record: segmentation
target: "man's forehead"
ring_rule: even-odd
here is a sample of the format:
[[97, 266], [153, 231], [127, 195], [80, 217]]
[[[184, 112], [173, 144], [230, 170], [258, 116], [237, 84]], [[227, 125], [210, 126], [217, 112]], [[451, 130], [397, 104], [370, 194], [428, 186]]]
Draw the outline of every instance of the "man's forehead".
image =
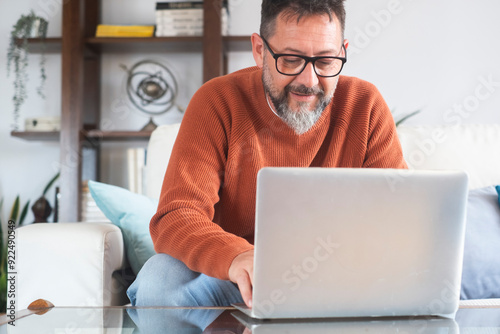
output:
[[308, 53], [313, 50], [302, 50], [307, 44], [314, 45], [314, 51], [322, 53], [325, 52], [338, 52], [342, 42], [342, 33], [339, 20], [334, 15], [331, 20], [327, 14], [321, 15], [303, 15], [298, 21], [298, 14], [293, 19], [288, 16], [278, 16], [275, 28], [275, 43], [280, 45], [283, 51], [303, 51]]
[[328, 17], [329, 21], [333, 21], [336, 16], [334, 13], [315, 13], [307, 14], [309, 13], [298, 14], [297, 12], [290, 8], [288, 8], [279, 13], [278, 18], [280, 18], [284, 21], [286, 22], [290, 21], [294, 21], [297, 23], [299, 23], [301, 19], [309, 17], [313, 17], [324, 16]]
[[294, 32], [294, 30], [302, 31], [305, 33], [324, 33], [335, 34], [341, 32], [340, 20], [333, 14], [330, 15], [326, 14], [315, 14], [301, 15], [295, 14], [293, 15], [283, 11], [276, 19], [275, 28], [276, 28], [275, 33], [285, 34], [288, 32]]

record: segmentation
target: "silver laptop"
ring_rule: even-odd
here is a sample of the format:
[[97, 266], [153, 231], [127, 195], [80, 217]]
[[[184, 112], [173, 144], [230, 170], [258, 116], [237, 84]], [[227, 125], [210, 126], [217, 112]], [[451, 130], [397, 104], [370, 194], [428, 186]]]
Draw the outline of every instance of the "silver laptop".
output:
[[264, 168], [258, 174], [257, 181], [253, 305], [252, 310], [243, 305], [234, 305], [251, 317], [263, 319], [298, 318], [398, 316], [421, 316], [432, 315], [453, 317], [458, 308], [460, 290], [468, 183], [467, 175], [460, 171], [428, 171], [380, 169], [304, 168]]

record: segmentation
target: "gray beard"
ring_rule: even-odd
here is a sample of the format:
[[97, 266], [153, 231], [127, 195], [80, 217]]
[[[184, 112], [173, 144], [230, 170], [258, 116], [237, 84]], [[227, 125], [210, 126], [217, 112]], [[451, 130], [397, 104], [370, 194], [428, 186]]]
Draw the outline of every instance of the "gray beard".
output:
[[[303, 86], [295, 87], [287, 85], [282, 93], [273, 87], [271, 77], [268, 68], [264, 65], [262, 78], [265, 91], [269, 96], [272, 103], [276, 108], [275, 112], [286, 124], [294, 130], [297, 135], [300, 135], [305, 133], [311, 129], [321, 116], [326, 106], [330, 103], [333, 96], [325, 96], [324, 91], [317, 87], [310, 88]], [[292, 110], [289, 105], [287, 95], [291, 91], [307, 94], [317, 94], [319, 98], [317, 103], [313, 110], [308, 110], [308, 103], [304, 102], [299, 102], [298, 106], [298, 110]]]

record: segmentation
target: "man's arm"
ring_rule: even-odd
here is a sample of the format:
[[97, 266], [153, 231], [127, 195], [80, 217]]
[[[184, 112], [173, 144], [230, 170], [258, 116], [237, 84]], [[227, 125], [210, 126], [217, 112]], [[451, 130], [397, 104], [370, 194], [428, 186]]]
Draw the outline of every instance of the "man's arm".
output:
[[192, 270], [222, 279], [229, 279], [228, 273], [230, 265], [236, 256], [254, 248], [244, 239], [225, 231], [218, 225], [214, 223], [215, 206], [220, 200], [219, 195], [226, 164], [228, 131], [230, 131], [230, 119], [217, 103], [217, 91], [210, 84], [201, 88], [195, 95], [185, 113], [172, 153], [165, 176], [157, 212], [151, 221], [150, 229], [156, 252], [168, 254], [182, 261]]

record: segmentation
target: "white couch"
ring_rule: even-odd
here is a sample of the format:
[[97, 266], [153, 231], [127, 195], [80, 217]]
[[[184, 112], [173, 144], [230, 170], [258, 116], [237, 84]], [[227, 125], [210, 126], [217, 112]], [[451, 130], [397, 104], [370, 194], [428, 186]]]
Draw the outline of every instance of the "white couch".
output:
[[[22, 227], [17, 230], [17, 309], [25, 309], [32, 301], [41, 298], [51, 301], [55, 306], [95, 306], [122, 305], [128, 303], [125, 293], [127, 285], [134, 279], [125, 269], [127, 265], [121, 232], [119, 228], [110, 224], [66, 223], [56, 224], [38, 224]], [[435, 126], [399, 126], [398, 131], [405, 156], [411, 168], [422, 169], [460, 169], [469, 173], [471, 189], [500, 183], [500, 125], [464, 125], [455, 127]], [[148, 147], [148, 162], [147, 186], [149, 198], [158, 198], [163, 177], [175, 137], [178, 130], [178, 125], [166, 125], [158, 127], [152, 135]]]

